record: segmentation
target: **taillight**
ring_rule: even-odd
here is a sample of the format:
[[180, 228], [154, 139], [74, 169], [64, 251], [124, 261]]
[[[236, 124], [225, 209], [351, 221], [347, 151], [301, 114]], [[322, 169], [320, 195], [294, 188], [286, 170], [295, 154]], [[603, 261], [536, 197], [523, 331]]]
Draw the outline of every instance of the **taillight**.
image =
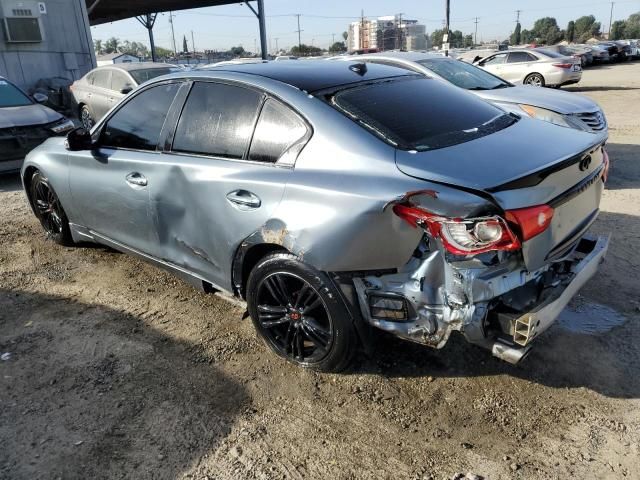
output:
[[457, 255], [472, 255], [497, 250], [509, 251], [520, 249], [520, 243], [517, 238], [509, 228], [505, 220], [497, 216], [468, 219], [449, 218], [436, 215], [426, 211], [412, 204], [405, 198], [405, 202], [393, 205], [393, 210], [395, 214], [414, 227], [421, 227], [427, 231], [435, 238], [440, 238], [447, 251]]
[[506, 211], [506, 219], [511, 222], [517, 224], [520, 229], [522, 241], [526, 241], [538, 235], [546, 230], [549, 226], [553, 217], [554, 209], [546, 205], [541, 205], [532, 207], [510, 210]]
[[568, 69], [572, 68], [574, 64], [572, 63], [554, 63], [553, 66], [561, 68]]

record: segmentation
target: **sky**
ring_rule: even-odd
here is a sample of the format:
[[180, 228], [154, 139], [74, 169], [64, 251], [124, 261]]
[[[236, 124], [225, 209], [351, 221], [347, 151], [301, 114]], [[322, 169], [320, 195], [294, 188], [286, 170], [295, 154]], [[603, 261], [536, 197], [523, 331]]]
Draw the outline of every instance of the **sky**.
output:
[[[369, 18], [402, 13], [404, 18], [418, 20], [425, 25], [429, 33], [443, 25], [445, 0], [264, 0], [268, 43], [271, 52], [277, 47], [286, 49], [298, 43], [296, 14], [300, 14], [301, 43], [327, 48], [334, 41], [340, 41], [350, 22], [358, 20], [362, 12]], [[451, 0], [451, 29], [471, 34], [475, 31], [475, 18], [478, 18], [477, 42], [506, 38], [515, 28], [516, 10], [521, 10], [520, 21], [523, 29], [531, 28], [536, 19], [546, 16], [556, 17], [560, 28], [566, 28], [567, 22], [591, 13], [602, 25], [602, 31], [608, 31], [611, 7], [611, 1], [585, 0], [483, 0]], [[183, 35], [187, 38], [189, 50], [193, 50], [192, 31], [196, 50], [226, 50], [233, 46], [242, 46], [248, 51], [254, 51], [259, 44], [258, 21], [244, 3], [180, 11], [174, 12], [174, 26], [176, 43], [179, 51], [183, 44]], [[120, 39], [148, 43], [148, 33], [134, 18], [92, 27], [93, 38], [104, 40], [114, 36]], [[168, 12], [158, 15], [154, 29], [155, 44], [172, 50], [172, 38]], [[631, 14], [640, 11], [640, 0], [615, 0], [612, 20], [625, 19]]]

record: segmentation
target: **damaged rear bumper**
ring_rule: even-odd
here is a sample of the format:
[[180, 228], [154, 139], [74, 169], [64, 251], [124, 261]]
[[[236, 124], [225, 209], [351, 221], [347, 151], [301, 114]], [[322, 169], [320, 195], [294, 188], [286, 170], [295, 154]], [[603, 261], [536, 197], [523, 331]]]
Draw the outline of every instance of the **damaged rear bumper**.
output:
[[[383, 275], [372, 275], [353, 279], [363, 317], [371, 325], [405, 339], [438, 348], [444, 346], [453, 331], [461, 331], [469, 342], [489, 349], [493, 355], [511, 363], [518, 363], [529, 351], [533, 340], [550, 327], [571, 299], [596, 272], [606, 253], [609, 241], [609, 236], [592, 237], [586, 235], [578, 243], [572, 253], [563, 259], [533, 272], [526, 271], [519, 262], [483, 268], [463, 262], [448, 263], [442, 250], [428, 252], [421, 258], [414, 258], [398, 273]], [[513, 297], [519, 297], [519, 302], [527, 308], [513, 308], [508, 301]]]

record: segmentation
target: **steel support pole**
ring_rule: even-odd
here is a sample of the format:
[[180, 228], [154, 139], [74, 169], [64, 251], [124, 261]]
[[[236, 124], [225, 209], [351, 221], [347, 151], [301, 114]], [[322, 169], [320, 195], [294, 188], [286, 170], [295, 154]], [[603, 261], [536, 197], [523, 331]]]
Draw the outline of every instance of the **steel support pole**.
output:
[[267, 41], [265, 21], [264, 0], [257, 0], [258, 6], [258, 16], [260, 35], [260, 40], [262, 59], [267, 60], [268, 53], [267, 48]]

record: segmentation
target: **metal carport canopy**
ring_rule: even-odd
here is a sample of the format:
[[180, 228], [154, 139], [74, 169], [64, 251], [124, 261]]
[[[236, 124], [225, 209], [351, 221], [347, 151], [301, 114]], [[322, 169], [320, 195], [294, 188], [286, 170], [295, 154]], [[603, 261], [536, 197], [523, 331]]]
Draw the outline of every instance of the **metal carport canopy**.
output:
[[252, 7], [249, 2], [243, 2], [224, 0], [85, 0], [89, 19], [91, 25], [97, 25], [129, 18], [148, 15], [168, 11], [176, 11], [181, 10], [241, 3], [246, 3], [255, 13], [259, 21], [262, 56], [266, 59], [266, 32], [263, 0], [257, 0], [257, 10]]

